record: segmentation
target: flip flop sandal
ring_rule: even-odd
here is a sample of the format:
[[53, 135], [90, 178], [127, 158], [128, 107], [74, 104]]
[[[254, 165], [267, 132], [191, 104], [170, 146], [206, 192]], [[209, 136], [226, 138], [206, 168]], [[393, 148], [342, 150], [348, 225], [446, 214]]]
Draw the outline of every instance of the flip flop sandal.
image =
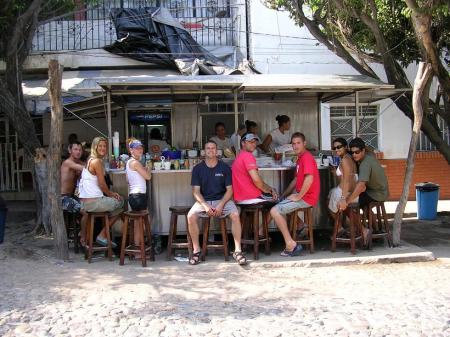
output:
[[241, 251], [235, 251], [232, 255], [234, 259], [238, 264], [242, 266], [247, 264], [247, 260], [246, 258]]
[[188, 262], [190, 266], [191, 265], [199, 265], [197, 264], [201, 263], [201, 251], [198, 252], [194, 253], [193, 253], [191, 257], [190, 257]]
[[292, 251], [289, 251], [285, 249], [280, 255], [284, 257], [290, 257], [299, 256], [301, 252], [303, 249], [302, 245], [299, 244], [298, 243]]

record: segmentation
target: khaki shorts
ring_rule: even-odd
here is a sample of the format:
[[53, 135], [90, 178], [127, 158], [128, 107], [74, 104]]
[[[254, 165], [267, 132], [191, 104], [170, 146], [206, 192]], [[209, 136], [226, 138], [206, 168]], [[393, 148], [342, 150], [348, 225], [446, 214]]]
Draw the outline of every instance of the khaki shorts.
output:
[[288, 199], [284, 199], [274, 206], [274, 208], [276, 208], [280, 214], [285, 215], [286, 215], [298, 209], [312, 207], [312, 206], [307, 203], [303, 200], [296, 201], [292, 201]]
[[[223, 216], [228, 216], [234, 212], [238, 213], [238, 210], [236, 206], [233, 201], [229, 200], [224, 206], [223, 211]], [[196, 202], [192, 207], [189, 212], [188, 215], [189, 216], [193, 214], [198, 214], [205, 213], [205, 210], [203, 206], [198, 202]], [[215, 208], [220, 201], [221, 200], [216, 200], [212, 201], [205, 201], [213, 208]]]
[[91, 201], [82, 201], [81, 204], [83, 210], [87, 212], [110, 212], [112, 216], [118, 215], [123, 211], [123, 207], [124, 203], [123, 199], [118, 200], [114, 198], [104, 196]]

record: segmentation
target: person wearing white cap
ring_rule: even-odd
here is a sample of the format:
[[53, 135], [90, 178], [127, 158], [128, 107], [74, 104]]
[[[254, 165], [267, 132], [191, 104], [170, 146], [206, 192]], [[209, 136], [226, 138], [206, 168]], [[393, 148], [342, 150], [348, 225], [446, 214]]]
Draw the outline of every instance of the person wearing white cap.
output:
[[269, 200], [278, 200], [277, 192], [270, 186], [263, 181], [258, 172], [258, 169], [255, 158], [252, 153], [256, 148], [259, 141], [258, 136], [252, 133], [245, 133], [241, 139], [241, 151], [232, 165], [232, 183], [234, 194], [234, 200], [240, 204], [253, 204]]
[[[133, 211], [142, 211], [147, 209], [147, 181], [151, 179], [151, 174], [149, 170], [143, 167], [140, 161], [143, 154], [143, 145], [140, 140], [134, 139], [128, 144], [131, 156], [126, 165], [126, 173], [129, 186], [129, 194], [128, 201], [130, 206]], [[134, 226], [134, 243], [137, 247], [142, 239], [137, 226]]]

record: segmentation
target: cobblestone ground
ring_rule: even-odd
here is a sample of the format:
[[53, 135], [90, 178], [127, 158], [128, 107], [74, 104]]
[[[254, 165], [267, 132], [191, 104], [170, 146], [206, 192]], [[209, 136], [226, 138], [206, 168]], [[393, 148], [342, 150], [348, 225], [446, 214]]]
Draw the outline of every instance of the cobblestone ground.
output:
[[318, 268], [256, 268], [242, 269], [234, 264], [208, 263], [193, 267], [180, 263], [157, 263], [145, 269], [136, 264], [119, 267], [117, 262], [98, 261], [90, 265], [83, 262], [59, 264], [43, 260], [3, 259], [0, 263], [0, 336], [268, 336], [450, 336], [450, 263], [441, 261], [422, 263], [328, 267]]

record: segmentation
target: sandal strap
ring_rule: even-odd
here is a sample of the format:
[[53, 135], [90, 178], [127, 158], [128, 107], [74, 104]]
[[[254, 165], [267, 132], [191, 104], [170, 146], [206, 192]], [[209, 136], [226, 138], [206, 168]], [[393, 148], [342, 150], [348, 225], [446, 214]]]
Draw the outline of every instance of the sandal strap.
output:
[[233, 258], [239, 263], [246, 262], [247, 260], [243, 253], [240, 251], [236, 252], [233, 253]]

